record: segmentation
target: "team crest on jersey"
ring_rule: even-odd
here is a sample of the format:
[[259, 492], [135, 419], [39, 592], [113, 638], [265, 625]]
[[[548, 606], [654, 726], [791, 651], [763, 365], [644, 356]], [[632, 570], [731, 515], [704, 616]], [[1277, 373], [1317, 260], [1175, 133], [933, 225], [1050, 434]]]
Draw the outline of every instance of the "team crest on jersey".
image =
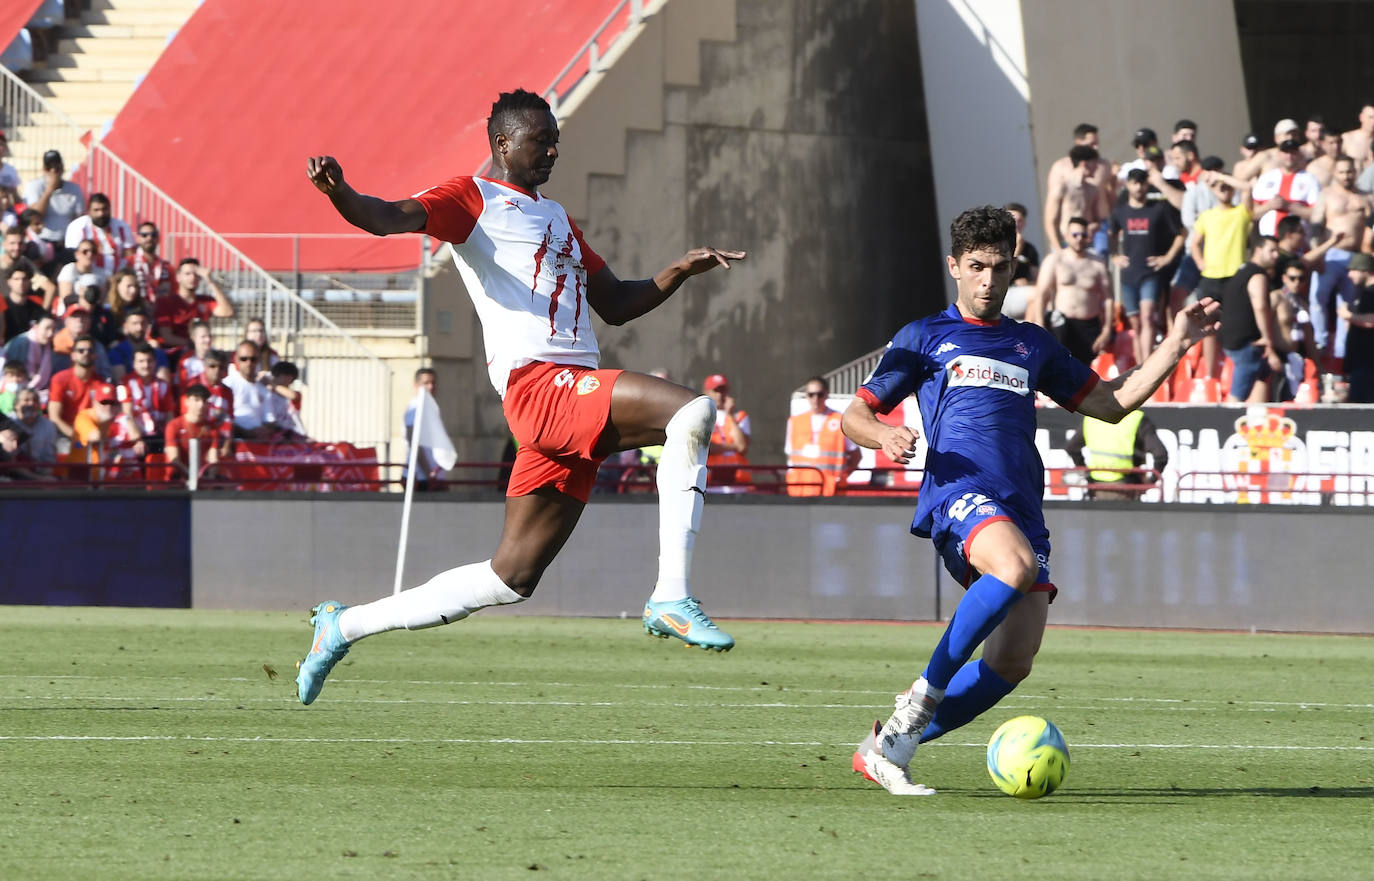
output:
[[1030, 349], [1026, 346], [1024, 342], [1017, 341], [1014, 346], [1014, 351], [1020, 356], [1023, 361], [1028, 359], [1030, 357], [1031, 353]]
[[598, 378], [590, 374], [586, 374], [576, 383], [576, 394], [580, 396], [590, 394], [598, 390], [601, 384]]
[[994, 359], [969, 355], [960, 355], [945, 364], [948, 387], [967, 386], [997, 388], [1025, 396], [1030, 393], [1028, 372], [1025, 368]]
[[987, 516], [996, 514], [997, 510], [996, 506], [991, 504], [985, 504], [977, 506], [975, 513], [980, 516]]

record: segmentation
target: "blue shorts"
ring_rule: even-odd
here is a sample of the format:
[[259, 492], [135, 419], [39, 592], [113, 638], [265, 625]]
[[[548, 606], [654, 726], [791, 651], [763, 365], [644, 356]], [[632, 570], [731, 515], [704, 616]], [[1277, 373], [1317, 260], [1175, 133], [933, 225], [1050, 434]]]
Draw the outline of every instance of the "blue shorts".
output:
[[1127, 315], [1137, 315], [1140, 311], [1140, 304], [1145, 301], [1152, 302], [1158, 302], [1160, 298], [1160, 293], [1163, 288], [1163, 277], [1158, 273], [1153, 273], [1135, 282], [1128, 282], [1123, 279], [1120, 284], [1120, 295], [1124, 310]]
[[1257, 381], [1267, 379], [1271, 373], [1262, 348], [1254, 346], [1247, 346], [1240, 349], [1224, 349], [1225, 355], [1234, 363], [1230, 391], [1231, 396], [1242, 402], [1248, 397]]
[[[968, 562], [967, 549], [982, 528], [994, 522], [1009, 521], [1025, 534], [1025, 530], [1000, 501], [982, 494], [970, 492], [949, 500], [932, 513], [932, 540], [948, 571], [963, 587], [968, 588], [977, 572]], [[1058, 589], [1051, 583], [1049, 566], [1050, 546], [1047, 534], [1042, 534], [1036, 537], [1026, 536], [1037, 560], [1038, 574], [1032, 592], [1049, 592], [1052, 603]]]
[[1185, 253], [1178, 266], [1172, 280], [1172, 285], [1183, 289], [1190, 294], [1195, 290], [1201, 279], [1201, 274], [1200, 270], [1190, 254]]

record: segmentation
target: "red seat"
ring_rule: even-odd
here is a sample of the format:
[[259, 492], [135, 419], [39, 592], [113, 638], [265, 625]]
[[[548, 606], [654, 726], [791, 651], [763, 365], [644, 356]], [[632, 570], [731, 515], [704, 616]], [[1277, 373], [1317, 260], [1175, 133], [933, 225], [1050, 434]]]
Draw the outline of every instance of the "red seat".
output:
[[1221, 402], [1221, 384], [1218, 379], [1207, 377], [1195, 377], [1190, 381], [1189, 392], [1186, 399], [1188, 403], [1205, 403], [1213, 404]]
[[1221, 388], [1228, 391], [1231, 387], [1232, 379], [1234, 372], [1234, 364], [1229, 357], [1223, 357], [1219, 379]]
[[1115, 378], [1118, 374], [1115, 357], [1111, 351], [1103, 351], [1094, 358], [1090, 365], [1093, 371], [1100, 377], [1104, 379], [1110, 379]]

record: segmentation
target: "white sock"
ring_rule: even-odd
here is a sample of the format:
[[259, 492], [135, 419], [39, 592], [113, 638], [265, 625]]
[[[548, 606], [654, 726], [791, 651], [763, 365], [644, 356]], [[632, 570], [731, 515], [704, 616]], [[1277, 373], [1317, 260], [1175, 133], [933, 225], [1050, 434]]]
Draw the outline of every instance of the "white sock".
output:
[[656, 602], [679, 600], [689, 595], [691, 555], [700, 526], [707, 472], [705, 465], [717, 408], [710, 397], [700, 396], [683, 406], [669, 421], [665, 429], [666, 436], [657, 472], [657, 484], [660, 508], [660, 550], [658, 579], [650, 600]]
[[346, 608], [340, 616], [339, 625], [343, 637], [351, 642], [373, 634], [400, 629], [417, 630], [456, 622], [485, 607], [522, 602], [525, 598], [508, 587], [492, 570], [491, 560], [447, 570], [438, 574], [425, 584], [367, 604]]

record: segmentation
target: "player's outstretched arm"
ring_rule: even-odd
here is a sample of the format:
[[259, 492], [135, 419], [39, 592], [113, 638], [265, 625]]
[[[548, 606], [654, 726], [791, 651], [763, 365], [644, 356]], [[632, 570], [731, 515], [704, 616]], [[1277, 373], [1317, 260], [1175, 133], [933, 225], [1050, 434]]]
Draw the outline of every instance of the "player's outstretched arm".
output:
[[910, 462], [916, 446], [917, 434], [911, 427], [903, 425], [894, 426], [881, 422], [862, 398], [854, 397], [842, 417], [842, 432], [860, 446], [871, 449], [881, 449], [894, 463], [905, 464]]
[[1115, 423], [1143, 405], [1172, 372], [1189, 348], [1206, 337], [1218, 332], [1220, 325], [1220, 302], [1206, 298], [1188, 307], [1177, 315], [1168, 335], [1142, 364], [1111, 380], [1100, 381], [1087, 395], [1078, 407], [1078, 412], [1105, 421]]
[[650, 279], [623, 281], [617, 278], [607, 265], [588, 280], [588, 303], [602, 319], [613, 325], [620, 325], [646, 314], [664, 302], [689, 278], [719, 266], [729, 269], [731, 261], [743, 260], [747, 255], [744, 251], [697, 247]]
[[340, 215], [351, 224], [372, 234], [378, 236], [421, 231], [425, 226], [428, 216], [422, 204], [414, 199], [407, 199], [391, 202], [372, 196], [360, 194], [345, 182], [341, 167], [333, 156], [318, 156], [307, 159], [307, 174], [312, 184], [329, 198]]

